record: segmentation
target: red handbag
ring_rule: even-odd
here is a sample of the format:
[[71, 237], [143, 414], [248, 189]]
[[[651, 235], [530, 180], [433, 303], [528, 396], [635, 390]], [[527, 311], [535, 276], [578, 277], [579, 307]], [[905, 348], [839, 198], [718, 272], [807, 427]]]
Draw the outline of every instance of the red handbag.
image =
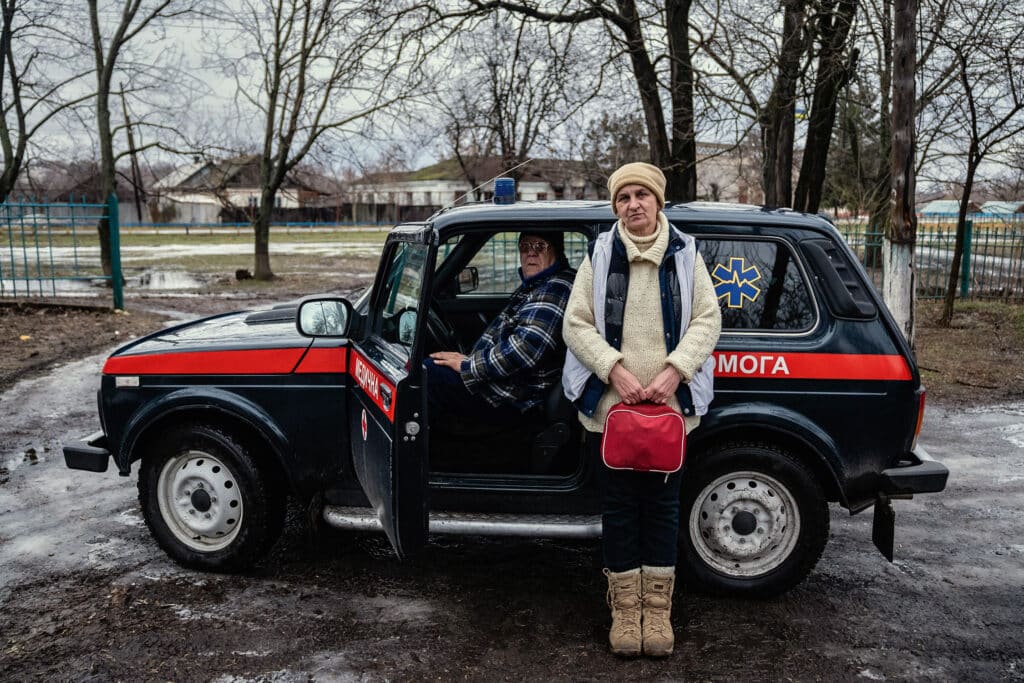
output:
[[601, 446], [602, 459], [606, 466], [612, 469], [661, 472], [667, 474], [678, 471], [682, 466], [685, 458], [686, 430], [684, 418], [678, 411], [665, 404], [641, 403], [630, 405], [620, 402], [611, 407], [606, 418]]

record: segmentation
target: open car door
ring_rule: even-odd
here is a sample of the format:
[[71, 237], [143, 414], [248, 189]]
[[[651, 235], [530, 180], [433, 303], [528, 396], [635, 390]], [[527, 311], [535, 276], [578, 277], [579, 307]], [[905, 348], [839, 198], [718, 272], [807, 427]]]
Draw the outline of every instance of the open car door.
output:
[[354, 379], [348, 419], [355, 474], [400, 559], [413, 554], [426, 543], [428, 520], [427, 499], [428, 449], [422, 363], [422, 344], [436, 244], [431, 229], [419, 226], [399, 226], [389, 235], [371, 296], [365, 327], [359, 341], [353, 341], [349, 358], [349, 374]]

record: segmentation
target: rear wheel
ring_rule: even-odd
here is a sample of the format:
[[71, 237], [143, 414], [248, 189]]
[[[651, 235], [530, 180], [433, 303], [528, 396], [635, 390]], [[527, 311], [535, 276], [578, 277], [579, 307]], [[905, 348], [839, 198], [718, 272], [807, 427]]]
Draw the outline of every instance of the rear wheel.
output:
[[691, 585], [713, 592], [763, 596], [777, 595], [789, 589], [804, 579], [820, 558], [827, 540], [829, 525], [828, 506], [821, 487], [808, 469], [791, 455], [770, 445], [758, 444], [728, 444], [687, 466], [682, 483], [680, 538], [680, 570]]
[[277, 539], [283, 527], [285, 508], [285, 494], [274, 487], [263, 468], [247, 447], [232, 434], [213, 426], [199, 424], [175, 428], [161, 438], [152, 451], [144, 456], [139, 479], [139, 498], [145, 520], [157, 542], [173, 560], [189, 568], [219, 571], [230, 571], [244, 568], [263, 555]]

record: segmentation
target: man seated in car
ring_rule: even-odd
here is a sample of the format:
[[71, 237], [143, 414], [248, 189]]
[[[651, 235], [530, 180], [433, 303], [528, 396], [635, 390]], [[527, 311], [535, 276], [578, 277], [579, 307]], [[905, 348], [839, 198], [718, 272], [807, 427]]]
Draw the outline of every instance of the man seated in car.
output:
[[525, 412], [541, 404], [550, 388], [559, 382], [565, 351], [561, 330], [564, 312], [575, 276], [564, 255], [563, 235], [559, 233], [520, 233], [518, 244], [522, 284], [513, 292], [507, 305], [485, 330], [468, 355], [455, 351], [433, 352], [425, 362], [428, 378], [428, 397], [432, 420], [451, 417], [498, 426], [508, 426], [516, 423]]

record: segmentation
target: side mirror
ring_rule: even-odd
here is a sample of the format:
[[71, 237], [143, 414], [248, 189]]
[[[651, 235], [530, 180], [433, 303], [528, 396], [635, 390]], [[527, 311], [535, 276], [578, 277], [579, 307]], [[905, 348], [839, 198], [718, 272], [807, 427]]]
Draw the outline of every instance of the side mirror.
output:
[[409, 346], [413, 344], [415, 337], [416, 324], [418, 316], [416, 309], [409, 308], [404, 310], [399, 314], [398, 323], [398, 339], [399, 343]]
[[460, 271], [457, 282], [458, 286], [458, 294], [474, 292], [479, 286], [479, 275], [477, 267], [473, 266], [467, 266]]
[[296, 325], [300, 335], [312, 337], [344, 337], [348, 335], [349, 325], [353, 310], [352, 306], [346, 299], [331, 299], [325, 298], [304, 301], [300, 304], [296, 317]]

